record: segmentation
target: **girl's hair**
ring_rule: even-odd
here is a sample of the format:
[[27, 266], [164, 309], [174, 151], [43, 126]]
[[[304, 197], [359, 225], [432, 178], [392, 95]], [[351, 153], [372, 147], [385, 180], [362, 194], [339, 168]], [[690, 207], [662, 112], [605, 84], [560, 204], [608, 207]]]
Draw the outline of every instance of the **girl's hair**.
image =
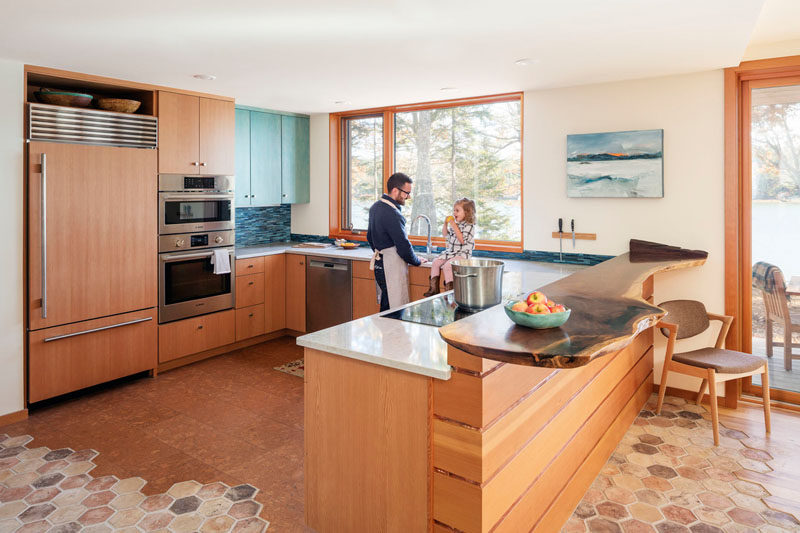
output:
[[475, 224], [476, 214], [476, 207], [474, 201], [465, 197], [456, 201], [454, 205], [460, 205], [464, 211], [465, 215], [465, 222], [471, 224]]

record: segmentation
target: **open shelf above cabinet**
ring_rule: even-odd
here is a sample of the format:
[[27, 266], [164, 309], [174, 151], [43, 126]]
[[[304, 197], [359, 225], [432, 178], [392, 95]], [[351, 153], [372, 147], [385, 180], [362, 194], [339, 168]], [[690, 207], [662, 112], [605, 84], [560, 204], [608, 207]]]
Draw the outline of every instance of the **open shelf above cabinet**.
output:
[[128, 85], [58, 76], [58, 75], [33, 72], [27, 72], [26, 91], [26, 103], [41, 103], [36, 97], [34, 93], [44, 88], [89, 94], [94, 97], [92, 102], [86, 109], [91, 109], [103, 112], [104, 110], [97, 108], [96, 104], [97, 98], [118, 98], [134, 100], [141, 102], [139, 109], [133, 115], [157, 116], [156, 94], [154, 90]]

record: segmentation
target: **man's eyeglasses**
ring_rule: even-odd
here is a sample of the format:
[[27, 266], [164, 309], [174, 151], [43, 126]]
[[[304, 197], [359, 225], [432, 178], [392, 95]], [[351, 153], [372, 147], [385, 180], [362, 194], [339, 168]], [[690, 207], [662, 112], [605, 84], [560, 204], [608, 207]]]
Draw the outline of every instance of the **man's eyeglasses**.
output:
[[410, 198], [411, 194], [411, 192], [410, 190], [408, 191], [402, 189], [398, 189], [407, 196], [406, 197], [406, 198]]

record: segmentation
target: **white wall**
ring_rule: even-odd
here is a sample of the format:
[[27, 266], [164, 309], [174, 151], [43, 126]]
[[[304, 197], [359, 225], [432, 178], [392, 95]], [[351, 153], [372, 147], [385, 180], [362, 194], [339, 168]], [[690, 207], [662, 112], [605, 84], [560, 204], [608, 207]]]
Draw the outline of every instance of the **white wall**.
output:
[[292, 204], [291, 233], [319, 235], [328, 235], [329, 227], [329, 114], [313, 114], [310, 119], [310, 204]]
[[24, 408], [23, 387], [23, 178], [22, 170], [23, 158], [23, 64], [0, 60], [0, 175], [2, 175], [3, 193], [0, 197], [0, 225], [3, 229], [3, 257], [0, 261], [0, 338], [0, 415], [16, 412]]
[[[637, 238], [709, 251], [708, 261], [703, 267], [657, 275], [655, 282], [655, 302], [681, 298], [699, 299], [713, 312], [724, 312], [724, 169], [723, 72], [719, 70], [694, 74], [540, 91], [526, 92], [524, 96], [524, 249], [558, 251], [558, 240], [551, 237], [559, 217], [576, 220], [576, 232], [597, 233], [597, 241], [577, 241], [575, 252], [615, 255], [627, 251], [629, 238]], [[566, 134], [631, 130], [664, 129], [664, 199], [573, 199], [566, 196]], [[671, 386], [696, 387], [694, 379], [677, 376], [668, 380]], [[656, 350], [656, 381], [659, 382], [663, 350]], [[708, 342], [714, 332], [710, 332], [696, 343]], [[571, 241], [564, 240], [565, 251], [572, 251]], [[657, 334], [657, 347], [664, 347], [661, 335]]]

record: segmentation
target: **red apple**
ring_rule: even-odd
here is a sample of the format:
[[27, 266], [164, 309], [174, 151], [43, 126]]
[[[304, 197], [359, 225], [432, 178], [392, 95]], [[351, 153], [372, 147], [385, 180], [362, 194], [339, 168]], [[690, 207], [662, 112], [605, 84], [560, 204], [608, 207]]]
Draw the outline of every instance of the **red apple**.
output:
[[520, 312], [524, 312], [527, 310], [528, 306], [526, 302], [521, 301], [517, 301], [511, 308], [512, 311]]
[[558, 304], [553, 306], [550, 309], [551, 313], [558, 313], [565, 312], [566, 308], [562, 305]]
[[526, 301], [529, 306], [535, 304], [540, 303], [544, 305], [547, 301], [547, 297], [540, 291], [536, 291], [529, 294]]
[[540, 302], [541, 303], [536, 303], [528, 307], [526, 312], [530, 314], [549, 314], [551, 311], [545, 304]]
[[545, 303], [549, 308], [551, 308], [556, 305], [558, 305], [552, 300], [548, 299]]

